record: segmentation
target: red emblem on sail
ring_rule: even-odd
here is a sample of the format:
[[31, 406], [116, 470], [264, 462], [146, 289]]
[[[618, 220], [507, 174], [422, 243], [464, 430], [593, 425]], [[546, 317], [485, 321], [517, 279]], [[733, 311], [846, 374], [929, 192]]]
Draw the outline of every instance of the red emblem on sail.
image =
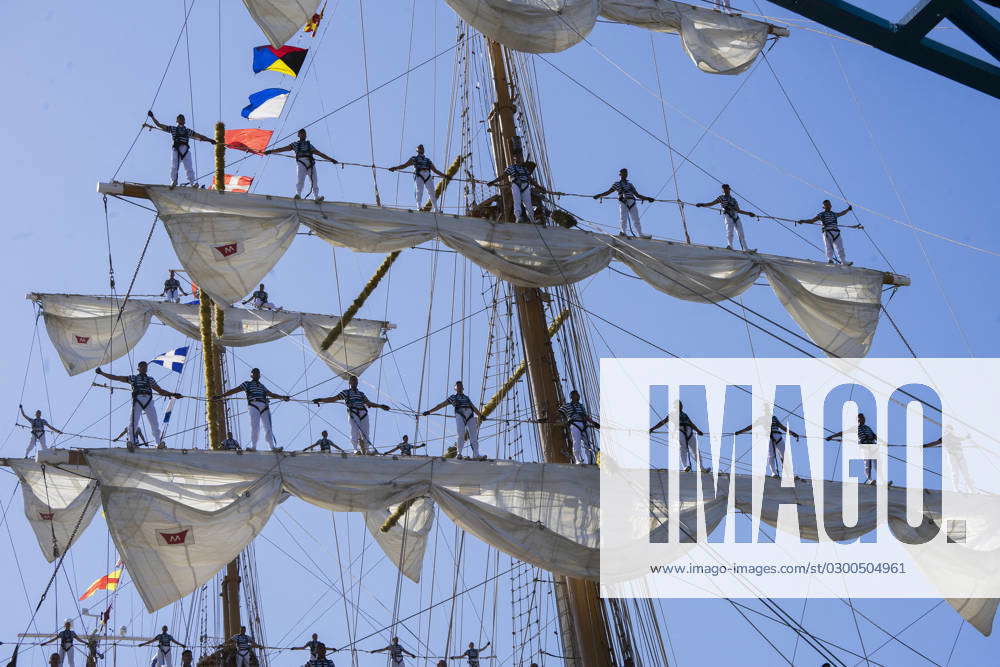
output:
[[89, 336], [83, 336], [75, 335], [75, 337], [77, 344], [86, 344], [89, 342], [90, 338]]
[[238, 251], [238, 246], [237, 242], [233, 242], [214, 247], [220, 254], [223, 258], [227, 258], [237, 253]]
[[164, 545], [181, 545], [186, 543], [190, 530], [191, 529], [185, 529], [178, 532], [169, 532], [157, 531], [158, 536]]
[[53, 519], [54, 513], [50, 512], [39, 512], [40, 518], [43, 520], [50, 521]]

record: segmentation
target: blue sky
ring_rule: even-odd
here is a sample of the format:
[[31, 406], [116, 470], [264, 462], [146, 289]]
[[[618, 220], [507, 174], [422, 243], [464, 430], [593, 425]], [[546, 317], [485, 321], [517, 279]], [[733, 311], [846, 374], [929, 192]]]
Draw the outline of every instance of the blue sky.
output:
[[[555, 189], [576, 193], [600, 193], [625, 165], [641, 192], [654, 195], [668, 182], [669, 167], [664, 124], [651, 48], [655, 48], [672, 145], [694, 161], [677, 172], [681, 197], [690, 202], [714, 199], [722, 178], [757, 210], [788, 218], [812, 217], [828, 192], [845, 191], [866, 231], [845, 231], [848, 255], [861, 265], [907, 273], [914, 283], [892, 295], [887, 307], [912, 348], [922, 356], [994, 356], [1000, 321], [992, 282], [1000, 246], [996, 217], [997, 101], [810, 24], [779, 43], [753, 70], [738, 77], [710, 76], [695, 70], [675, 37], [602, 22], [584, 44], [533, 62]], [[8, 93], [0, 114], [7, 238], [0, 279], [8, 289], [2, 400], [13, 420], [18, 402], [43, 409], [57, 427], [100, 435], [107, 432], [108, 394], [88, 389], [92, 375], [67, 377], [23, 295], [30, 291], [108, 293], [108, 241], [97, 181], [110, 179], [128, 151], [120, 177], [142, 182], [166, 181], [170, 146], [164, 134], [143, 132], [129, 149], [156, 91], [184, 17], [182, 2], [146, 6], [110, 1], [43, 8], [20, 2], [0, 6], [7, 32]], [[362, 49], [358, 3], [331, 0], [320, 36], [292, 41], [312, 49], [300, 79], [250, 72], [250, 50], [265, 41], [239, 4], [198, 0], [152, 109], [167, 123], [180, 111], [203, 134], [220, 118], [231, 128], [252, 126], [238, 116], [249, 92], [283, 84], [294, 91], [284, 119], [259, 124], [286, 135], [365, 92], [364, 61], [372, 88], [454, 44], [455, 16], [441, 0], [364, 2], [367, 49]], [[357, 516], [330, 516], [293, 500], [281, 508], [256, 547], [271, 645], [303, 642], [313, 627], [338, 647], [350, 639], [344, 602], [327, 588], [340, 578], [339, 547], [348, 582], [364, 568], [361, 593], [351, 595], [372, 618], [358, 622], [357, 638], [389, 624], [396, 574], [365, 542]], [[661, 353], [639, 337], [682, 356], [790, 356], [793, 350], [714, 307], [675, 301], [622, 274], [607, 270], [579, 286], [588, 309], [636, 336], [592, 319], [598, 356], [656, 356]], [[362, 99], [309, 128], [318, 148], [349, 162], [398, 163], [421, 141], [442, 169], [453, 157], [457, 144], [448, 142], [453, 56], [449, 52], [372, 95], [370, 108]], [[482, 273], [441, 252], [432, 285], [433, 252], [407, 251], [361, 313], [399, 325], [389, 336], [394, 349], [422, 337], [427, 327], [438, 329], [484, 307]], [[422, 406], [438, 402], [457, 375], [465, 378], [471, 395], [480, 394], [487, 322], [483, 313], [432, 337], [429, 345], [412, 344], [373, 367], [364, 378], [383, 401], [416, 406], [422, 366], [427, 365]], [[382, 257], [336, 250], [313, 238], [300, 237], [266, 280], [274, 301], [291, 309], [337, 313], [351, 300]], [[661, 606], [676, 663], [697, 665], [708, 655], [721, 664], [774, 665], [779, 658], [729, 604], [710, 601], [664, 600]], [[998, 653], [997, 639], [983, 638], [938, 600], [859, 600], [856, 608], [938, 664], [975, 665]], [[0, 501], [9, 509], [0, 551], [24, 581], [11, 580], [9, 602], [0, 609], [0, 640], [9, 641], [24, 628], [49, 574], [22, 515], [12, 476], [0, 476]], [[457, 575], [459, 590], [511, 565], [469, 537], [457, 569], [455, 528], [443, 521], [421, 586], [402, 584], [402, 616], [447, 596]], [[456, 603], [453, 644], [494, 638], [501, 659], [511, 656], [510, 586], [504, 577]], [[72, 608], [74, 595], [115, 561], [100, 517], [73, 553], [39, 616], [39, 629], [48, 630]], [[235, 378], [255, 364], [281, 390], [299, 391], [329, 378], [294, 339], [237, 351]], [[837, 601], [782, 602], [818, 635], [860, 652], [882, 644], [887, 635]], [[127, 288], [152, 220], [150, 212], [114, 200], [107, 205], [110, 250], [119, 292]], [[752, 246], [778, 254], [822, 258], [816, 227], [796, 228], [797, 236], [771, 222], [746, 222]], [[324, 427], [344, 429], [341, 408], [276, 410], [278, 437], [289, 447], [305, 446]], [[321, 184], [328, 199], [369, 202], [374, 200], [370, 170], [321, 166]], [[148, 616], [127, 586], [115, 606], [116, 623], [139, 635], [166, 622], [180, 628], [189, 604]], [[136, 277], [136, 294], [159, 293], [166, 270], [179, 265], [159, 224]], [[290, 195], [294, 176], [290, 160], [251, 158], [240, 165], [261, 192]], [[681, 238], [677, 208], [658, 203], [643, 212], [644, 228], [658, 237]], [[754, 620], [798, 665], [821, 663], [791, 633], [765, 619]], [[688, 208], [687, 221], [694, 241], [719, 245], [723, 233], [716, 213]], [[434, 650], [443, 651], [449, 603], [410, 628]], [[617, 225], [615, 203], [568, 197], [562, 204], [589, 220]], [[156, 325], [136, 350], [140, 359], [183, 344], [174, 331]], [[786, 324], [789, 320], [768, 287], [754, 287], [744, 297], [748, 305]], [[377, 173], [383, 202], [411, 202], [410, 178]], [[871, 355], [904, 357], [908, 350], [890, 325], [881, 323]], [[376, 442], [390, 442], [413, 421], [397, 413], [378, 417]], [[929, 662], [892, 641], [872, 658], [891, 665]], [[27, 438], [16, 428], [3, 444], [4, 455], [21, 456]], [[550, 62], [620, 109], [634, 125], [550, 66]], [[877, 3], [888, 19], [903, 15], [907, 2]], [[119, 651], [125, 665], [148, 660], [143, 651]], [[210, 150], [201, 144], [196, 153], [201, 174], [210, 166]], [[909, 224], [987, 252], [910, 231]], [[181, 423], [194, 423], [196, 405], [179, 408]], [[963, 46], [947, 28], [934, 36]], [[549, 626], [544, 648], [559, 653]], [[363, 643], [365, 649], [384, 645], [384, 634]], [[764, 2], [763, 15], [788, 16]], [[700, 135], [733, 96], [705, 138]], [[480, 126], [474, 150], [486, 148]], [[335, 380], [311, 392], [334, 392]], [[286, 653], [273, 664], [293, 664]], [[383, 664], [363, 655], [359, 664]]]

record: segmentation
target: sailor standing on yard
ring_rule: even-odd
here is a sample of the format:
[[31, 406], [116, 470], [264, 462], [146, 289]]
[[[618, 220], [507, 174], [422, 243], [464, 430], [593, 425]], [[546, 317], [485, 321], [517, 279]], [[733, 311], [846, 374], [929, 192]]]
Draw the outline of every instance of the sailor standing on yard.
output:
[[273, 435], [271, 415], [269, 408], [269, 399], [273, 398], [277, 400], [288, 401], [291, 397], [272, 393], [260, 380], [261, 374], [259, 368], [252, 368], [251, 373], [251, 379], [217, 396], [213, 396], [211, 400], [219, 400], [235, 394], [241, 391], [245, 391], [251, 423], [251, 444], [250, 451], [255, 450], [258, 441], [261, 421], [264, 425], [265, 439], [273, 450], [278, 449]]
[[183, 643], [179, 642], [168, 633], [168, 626], [163, 625], [161, 634], [146, 642], [139, 644], [138, 646], [145, 646], [157, 642], [158, 651], [153, 663], [156, 667], [172, 667], [171, 647], [173, 643], [183, 648], [188, 648]]
[[[696, 424], [695, 425], [683, 410], [683, 403], [678, 401], [679, 417], [680, 426], [679, 430], [680, 460], [684, 472], [691, 472], [693, 459], [698, 465], [702, 472], [710, 472], [710, 468], [701, 468], [700, 459], [700, 453], [698, 449], [695, 433], [703, 437], [705, 435]], [[669, 414], [648, 430], [651, 434], [669, 421]]]
[[321, 437], [315, 442], [304, 449], [303, 451], [307, 451], [318, 447], [321, 452], [326, 453], [330, 453], [332, 449], [336, 449], [341, 452], [345, 452], [346, 451], [334, 443], [328, 438], [328, 432], [325, 430], [321, 432]]
[[696, 203], [696, 207], [708, 207], [720, 204], [726, 231], [727, 248], [733, 249], [734, 232], [738, 233], [741, 249], [750, 252], [755, 252], [755, 250], [749, 249], [746, 240], [740, 218], [740, 214], [756, 217], [755, 213], [740, 209], [739, 202], [730, 194], [730, 184], [722, 184], [723, 193], [710, 202]]
[[434, 210], [440, 213], [442, 209], [436, 200], [433, 173], [443, 178], [447, 177], [444, 173], [438, 170], [431, 160], [425, 156], [425, 150], [423, 144], [419, 144], [416, 148], [416, 154], [410, 157], [406, 162], [389, 168], [389, 171], [396, 171], [410, 166], [414, 168], [415, 197], [418, 209], [423, 207], [423, 193], [426, 192]]
[[650, 235], [643, 234], [638, 211], [637, 200], [642, 200], [653, 203], [654, 198], [641, 195], [628, 179], [628, 170], [623, 168], [619, 171], [620, 179], [612, 184], [608, 190], [592, 196], [595, 199], [599, 199], [617, 191], [620, 214], [620, 231], [619, 236], [627, 236], [629, 219], [637, 235], [642, 238], [651, 238]]
[[241, 303], [241, 305], [251, 304], [252, 308], [260, 310], [282, 310], [282, 308], [276, 306], [269, 301], [269, 295], [265, 289], [265, 285], [261, 283], [258, 290], [252, 293], [250, 297]]
[[368, 651], [373, 653], [389, 652], [392, 667], [401, 667], [405, 664], [403, 658], [404, 654], [414, 658], [418, 657], [404, 648], [400, 645], [398, 637], [393, 637], [391, 643], [387, 646], [380, 649]]
[[467, 650], [460, 655], [456, 656], [451, 656], [450, 659], [458, 659], [467, 658], [469, 667], [480, 667], [480, 652], [484, 650], [490, 646], [490, 642], [481, 647], [477, 648], [474, 642], [469, 642]]
[[313, 655], [310, 661], [306, 663], [306, 667], [335, 667], [333, 662], [326, 657], [327, 648], [323, 643], [319, 643], [316, 647]]
[[105, 373], [99, 366], [95, 373], [111, 380], [130, 384], [132, 389], [132, 406], [128, 432], [127, 446], [133, 448], [136, 444], [136, 432], [143, 414], [145, 414], [153, 439], [158, 445], [162, 445], [158, 420], [152, 396], [153, 391], [165, 397], [182, 398], [181, 394], [164, 390], [147, 373], [148, 363], [142, 360], [137, 366], [138, 373], [134, 375], [122, 376]]
[[154, 123], [153, 127], [147, 124], [143, 126], [151, 129], [154, 127], [170, 134], [172, 139], [171, 188], [177, 185], [179, 167], [182, 162], [185, 169], [189, 187], [195, 185], [196, 177], [193, 168], [189, 142], [191, 138], [215, 144], [215, 140], [211, 139], [188, 128], [185, 124], [185, 118], [183, 114], [179, 114], [176, 118], [177, 125], [173, 126], [164, 125], [158, 121], [151, 110], [146, 114]]
[[402, 440], [399, 444], [385, 452], [385, 455], [389, 455], [398, 450], [402, 456], [411, 456], [413, 451], [413, 450], [426, 447], [426, 444], [412, 445], [407, 434], [402, 435]]
[[[858, 441], [861, 446], [862, 455], [865, 456], [864, 463], [864, 468], [866, 476], [866, 484], [875, 484], [876, 476], [876, 460], [878, 455], [877, 440], [877, 436], [873, 429], [866, 424], [866, 419], [863, 413], [859, 413], [857, 417], [858, 425], [857, 429]], [[826, 438], [827, 441], [838, 440], [842, 440], [843, 431], [831, 435]], [[892, 486], [892, 482], [890, 480], [887, 485]]]
[[796, 224], [808, 224], [816, 222], [820, 222], [822, 226], [822, 232], [828, 264], [835, 264], [835, 249], [836, 251], [836, 261], [845, 265], [852, 265], [853, 263], [846, 260], [841, 231], [838, 224], [838, 219], [854, 209], [851, 204], [841, 212], [833, 212], [830, 200], [825, 200], [821, 203], [824, 209], [811, 219], [798, 220]]
[[513, 203], [513, 212], [515, 221], [520, 222], [523, 217], [533, 224], [536, 222], [534, 215], [531, 196], [532, 185], [543, 193], [548, 191], [535, 180], [532, 175], [532, 171], [528, 164], [523, 162], [520, 153], [515, 152], [512, 164], [508, 166], [502, 174], [487, 184], [488, 187], [498, 185], [505, 178], [510, 184]]
[[160, 296], [165, 296], [167, 302], [176, 303], [180, 303], [180, 295], [189, 295], [183, 289], [180, 282], [175, 277], [175, 271], [170, 269], [169, 277], [164, 283], [163, 291]]
[[447, 405], [451, 405], [455, 411], [455, 420], [458, 440], [457, 445], [458, 458], [461, 458], [461, 453], [466, 435], [467, 435], [472, 449], [474, 458], [479, 459], [478, 433], [480, 421], [484, 419], [483, 415], [471, 400], [464, 392], [464, 386], [462, 381], [456, 381], [454, 394], [432, 408], [423, 412], [422, 416], [427, 416]]
[[74, 667], [74, 641], [78, 641], [83, 642], [84, 640], [77, 635], [72, 629], [72, 623], [68, 618], [64, 623], [64, 629], [56, 634], [53, 638], [41, 644], [42, 647], [58, 640], [59, 642], [59, 652], [58, 650], [59, 665], [65, 664], [67, 657], [70, 667]]
[[[570, 392], [570, 401], [564, 404], [558, 408], [560, 418], [564, 422], [569, 433], [572, 445], [572, 458], [574, 463], [579, 465], [588, 464], [590, 460], [587, 452], [594, 452], [595, 448], [590, 440], [589, 427], [600, 428], [600, 424], [591, 417], [588, 410], [580, 401], [580, 393], [575, 389]], [[539, 422], [553, 420], [544, 419]]]
[[[770, 425], [767, 465], [770, 477], [781, 478], [785, 450], [785, 437], [786, 427], [772, 413]], [[735, 431], [733, 435], [738, 435], [752, 431], [752, 424], [742, 429]], [[787, 433], [793, 436], [798, 441], [801, 436], [787, 427]]]
[[232, 432], [227, 431], [227, 436], [220, 444], [220, 449], [226, 451], [242, 451], [242, 448], [240, 444], [233, 436]]
[[308, 174], [310, 181], [310, 191], [307, 196], [311, 194], [317, 201], [323, 201], [323, 197], [319, 193], [316, 169], [316, 155], [334, 164], [338, 164], [338, 161], [315, 148], [307, 139], [306, 129], [299, 129], [298, 134], [298, 140], [284, 147], [275, 148], [264, 151], [262, 155], [268, 155], [280, 152], [294, 151], [297, 167], [297, 179], [295, 199], [300, 199], [306, 176]]
[[23, 405], [18, 405], [21, 413], [28, 422], [30, 426], [31, 438], [28, 447], [26, 451], [25, 458], [29, 457], [36, 444], [43, 450], [47, 449], [45, 434], [45, 429], [47, 428], [58, 434], [62, 434], [63, 432], [49, 424], [42, 416], [41, 410], [36, 410], [34, 418], [30, 417], [24, 410]]
[[344, 390], [333, 396], [329, 397], [313, 399], [314, 404], [332, 403], [343, 400], [347, 408], [351, 430], [351, 440], [356, 454], [368, 454], [371, 443], [369, 431], [368, 408], [378, 408], [388, 411], [390, 406], [371, 402], [364, 393], [358, 389], [358, 378], [352, 374], [349, 378], [349, 388]]
[[236, 650], [235, 659], [235, 667], [251, 667], [251, 649], [254, 648], [262, 649], [251, 637], [247, 635], [245, 626], [241, 626], [239, 633], [230, 638], [234, 645]]

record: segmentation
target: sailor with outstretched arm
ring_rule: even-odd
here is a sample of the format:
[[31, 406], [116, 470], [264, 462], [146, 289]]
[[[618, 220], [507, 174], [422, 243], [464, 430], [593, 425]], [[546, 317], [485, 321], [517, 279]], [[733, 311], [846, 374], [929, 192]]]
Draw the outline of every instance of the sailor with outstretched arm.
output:
[[422, 143], [416, 147], [416, 154], [410, 157], [406, 162], [389, 168], [389, 171], [395, 171], [412, 166], [414, 171], [415, 196], [418, 209], [423, 207], [423, 193], [426, 192], [433, 208], [440, 213], [441, 209], [440, 205], [436, 200], [433, 173], [445, 179], [446, 174], [438, 170], [432, 161], [425, 156], [425, 149]]
[[171, 188], [177, 185], [179, 166], [183, 163], [189, 186], [194, 186], [196, 179], [193, 167], [189, 141], [193, 138], [197, 140], [215, 144], [215, 140], [194, 131], [187, 127], [185, 123], [185, 118], [183, 114], [178, 114], [176, 118], [177, 125], [169, 126], [159, 122], [151, 110], [146, 114], [152, 121], [154, 125], [144, 124], [144, 127], [161, 130], [170, 134], [172, 139]]
[[269, 408], [269, 399], [273, 398], [277, 400], [286, 401], [290, 400], [289, 396], [276, 394], [272, 392], [260, 381], [261, 373], [258, 368], [252, 368], [251, 373], [251, 379], [242, 383], [219, 395], [210, 397], [214, 400], [219, 400], [235, 394], [241, 391], [245, 392], [251, 424], [251, 444], [250, 451], [255, 450], [258, 442], [261, 422], [264, 426], [265, 438], [272, 450], [281, 451], [276, 446], [276, 442], [273, 434], [271, 414]]
[[28, 447], [26, 451], [25, 458], [29, 457], [33, 449], [37, 446], [42, 450], [48, 449], [46, 442], [46, 436], [45, 429], [47, 428], [58, 434], [64, 433], [50, 424], [43, 418], [41, 410], [36, 410], [33, 418], [28, 415], [24, 410], [23, 405], [18, 405], [22, 416], [29, 422], [31, 438]]
[[321, 452], [326, 453], [330, 453], [333, 448], [341, 452], [347, 452], [345, 450], [334, 443], [328, 438], [328, 431], [323, 430], [320, 437], [317, 441], [303, 449], [304, 452], [318, 447]]
[[[701, 468], [700, 458], [695, 433], [704, 436], [702, 431], [689, 417], [684, 411], [682, 402], [678, 402], [679, 416], [679, 430], [680, 460], [684, 472], [690, 472], [692, 468], [692, 460], [696, 462], [702, 472], [710, 472], [710, 468]], [[669, 414], [648, 430], [650, 434], [654, 432], [669, 421]]]
[[484, 646], [477, 648], [474, 642], [469, 642], [467, 650], [460, 655], [456, 656], [452, 656], [448, 659], [456, 660], [457, 659], [468, 658], [468, 667], [480, 667], [480, 653], [491, 645], [491, 642], [487, 642]]
[[252, 308], [259, 310], [282, 310], [282, 308], [275, 305], [269, 301], [269, 294], [265, 289], [265, 285], [261, 282], [258, 289], [251, 294], [249, 298], [241, 302], [242, 306], [250, 303]]
[[505, 179], [510, 183], [513, 206], [514, 221], [520, 222], [523, 217], [532, 223], [536, 222], [531, 201], [531, 192], [532, 186], [543, 192], [548, 191], [534, 180], [530, 167], [522, 160], [520, 153], [514, 152], [513, 163], [508, 166], [503, 173], [488, 183], [488, 187], [499, 185]]
[[[590, 416], [589, 410], [580, 402], [580, 393], [575, 389], [570, 392], [570, 400], [558, 408], [559, 419], [564, 422], [570, 436], [572, 447], [572, 458], [574, 463], [580, 465], [590, 463], [586, 451], [594, 449], [590, 439], [590, 427], [600, 429], [600, 424]], [[542, 419], [538, 422], [555, 421], [548, 419]]]
[[740, 214], [756, 217], [755, 213], [741, 209], [737, 200], [731, 194], [730, 184], [722, 184], [722, 194], [710, 202], [697, 203], [696, 207], [708, 207], [716, 205], [720, 205], [722, 209], [722, 214], [726, 232], [727, 248], [733, 249], [734, 233], [737, 233], [742, 250], [750, 252], [757, 252], [748, 247], [740, 218]]
[[480, 422], [484, 417], [480, 411], [464, 392], [464, 386], [461, 380], [455, 382], [455, 393], [448, 397], [440, 403], [422, 413], [424, 417], [450, 404], [455, 409], [455, 420], [458, 440], [457, 445], [458, 458], [461, 458], [461, 452], [464, 446], [465, 437], [468, 436], [474, 458], [479, 459], [478, 433]]
[[[781, 477], [785, 451], [785, 432], [793, 436], [796, 440], [800, 440], [800, 435], [784, 425], [772, 414], [769, 429], [769, 440], [767, 466], [769, 476], [776, 478]], [[752, 424], [734, 432], [734, 436], [752, 431]]]
[[635, 187], [628, 179], [628, 171], [625, 167], [619, 170], [619, 180], [612, 183], [607, 191], [593, 195], [593, 199], [600, 199], [616, 191], [618, 197], [620, 217], [620, 231], [619, 236], [628, 236], [628, 224], [630, 220], [637, 235], [641, 238], [652, 238], [642, 232], [637, 203], [638, 199], [653, 203], [654, 198], [646, 196], [640, 194]]
[[410, 443], [408, 435], [402, 435], [402, 440], [399, 444], [385, 452], [385, 455], [389, 455], [398, 450], [402, 456], [411, 456], [413, 451], [417, 449], [426, 447], [426, 444], [422, 444], [414, 445]]
[[226, 451], [235, 451], [239, 452], [243, 450], [240, 444], [233, 436], [232, 432], [227, 431], [227, 436], [220, 444], [220, 449]]
[[[873, 429], [866, 424], [866, 419], [864, 413], [859, 413], [857, 417], [858, 424], [857, 431], [858, 441], [861, 446], [862, 454], [866, 457], [864, 460], [864, 468], [866, 476], [866, 484], [872, 485], [876, 483], [876, 466], [878, 451], [877, 447], [878, 443], [877, 436]], [[842, 440], [843, 431], [832, 434], [826, 438], [827, 441]], [[890, 480], [887, 485], [892, 486], [892, 482]]]
[[235, 667], [251, 667], [251, 650], [255, 648], [259, 649], [263, 648], [254, 641], [250, 636], [246, 634], [246, 627], [241, 625], [239, 633], [229, 639], [234, 645], [236, 650], [235, 661]]
[[403, 658], [404, 654], [413, 658], [418, 657], [404, 648], [400, 645], [398, 637], [393, 637], [391, 643], [385, 647], [378, 649], [369, 651], [369, 653], [375, 653], [388, 652], [391, 660], [392, 667], [401, 667], [405, 664]]
[[173, 643], [183, 648], [187, 648], [186, 645], [178, 641], [169, 634], [168, 630], [168, 626], [164, 625], [160, 634], [148, 641], [140, 644], [138, 646], [145, 646], [157, 641], [157, 653], [153, 663], [155, 667], [172, 667], [171, 647]]
[[315, 148], [307, 139], [306, 129], [299, 129], [298, 134], [298, 140], [286, 146], [265, 150], [262, 155], [268, 155], [280, 152], [294, 152], [297, 166], [297, 178], [295, 199], [300, 199], [306, 176], [308, 175], [310, 180], [310, 194], [318, 201], [323, 201], [323, 197], [319, 194], [316, 166], [316, 155], [334, 164], [338, 164], [338, 161]]
[[358, 389], [358, 378], [352, 374], [349, 378], [349, 387], [333, 396], [313, 399], [313, 403], [317, 405], [342, 401], [347, 406], [351, 432], [351, 440], [356, 454], [368, 454], [371, 443], [369, 431], [368, 408], [391, 409], [388, 405], [374, 403], [368, 399], [364, 393]]
[[823, 200], [822, 205], [822, 210], [811, 219], [798, 220], [796, 224], [808, 224], [820, 222], [822, 226], [822, 232], [827, 260], [829, 264], [839, 263], [850, 266], [852, 262], [847, 261], [842, 239], [842, 234], [838, 223], [838, 219], [854, 209], [851, 205], [839, 212], [833, 211], [830, 200]]
[[152, 396], [154, 391], [162, 396], [176, 398], [183, 398], [180, 393], [166, 391], [159, 386], [154, 379], [147, 374], [148, 363], [142, 360], [137, 366], [138, 374], [125, 376], [105, 373], [99, 366], [95, 373], [111, 380], [130, 384], [132, 391], [132, 406], [128, 432], [127, 446], [131, 448], [136, 446], [136, 433], [143, 414], [148, 422], [154, 441], [162, 448], [159, 423]]
[[180, 296], [189, 294], [182, 288], [180, 281], [176, 279], [174, 270], [170, 270], [168, 279], [164, 281], [163, 291], [160, 296], [166, 297], [166, 302], [176, 303], [180, 303]]
[[326, 657], [327, 647], [322, 643], [318, 643], [311, 655], [311, 659], [306, 663], [306, 667], [334, 667], [334, 663]]
[[64, 665], [68, 659], [69, 667], [74, 667], [74, 641], [84, 642], [85, 641], [72, 630], [72, 621], [68, 619], [64, 621], [64, 629], [60, 631], [51, 639], [41, 644], [42, 647], [59, 640], [58, 661], [58, 665]]

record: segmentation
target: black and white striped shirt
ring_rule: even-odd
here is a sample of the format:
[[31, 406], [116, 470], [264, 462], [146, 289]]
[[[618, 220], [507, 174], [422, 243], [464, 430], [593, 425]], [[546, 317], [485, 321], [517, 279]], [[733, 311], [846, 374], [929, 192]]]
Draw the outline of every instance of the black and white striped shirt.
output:
[[190, 138], [194, 132], [185, 126], [178, 125], [176, 126], [170, 126], [169, 129], [173, 142], [173, 147], [176, 148], [180, 146], [188, 146]]
[[258, 402], [269, 403], [268, 390], [260, 381], [250, 379], [241, 384], [240, 389], [245, 392], [248, 402]]
[[48, 424], [44, 418], [40, 417], [30, 418], [31, 431], [32, 435], [41, 435], [45, 432], [45, 428]]
[[368, 401], [367, 397], [364, 392], [357, 389], [347, 388], [336, 395], [335, 398], [339, 400], [343, 400], [348, 409], [352, 412], [362, 414], [367, 413]]
[[311, 143], [307, 140], [300, 140], [292, 143], [296, 158], [308, 158], [312, 156], [314, 149]]
[[228, 451], [237, 451], [241, 449], [240, 444], [235, 439], [231, 438], [225, 438], [220, 444], [220, 449]]
[[631, 182], [626, 179], [621, 179], [621, 180], [614, 182], [611, 187], [612, 190], [618, 193], [618, 197], [619, 201], [627, 202], [634, 201], [638, 196], [637, 190]]
[[252, 640], [246, 633], [239, 633], [230, 638], [235, 644], [238, 650], [243, 653], [248, 652], [251, 646]]
[[152, 394], [152, 388], [155, 381], [146, 374], [142, 373], [128, 376], [128, 381], [132, 388], [132, 396], [148, 396]]
[[176, 290], [180, 288], [180, 283], [177, 279], [173, 278], [168, 278], [164, 283], [164, 291]]
[[74, 640], [79, 639], [78, 635], [71, 629], [64, 629], [58, 633], [61, 649], [65, 650], [69, 650], [72, 648]]
[[163, 632], [155, 637], [161, 650], [169, 650], [171, 643], [175, 640], [169, 633]]
[[578, 401], [571, 401], [559, 407], [559, 411], [568, 423], [578, 423], [586, 426], [589, 422], [589, 414], [586, 408]]
[[466, 420], [470, 419], [473, 415], [473, 404], [469, 397], [463, 393], [457, 393], [447, 397], [447, 403], [454, 407], [456, 413], [462, 416]]
[[507, 167], [505, 172], [509, 177], [511, 182], [522, 188], [530, 184], [531, 178], [531, 173], [525, 165], [513, 164]]
[[725, 194], [719, 197], [719, 202], [722, 208], [724, 214], [728, 215], [731, 217], [737, 217], [739, 212], [739, 204], [737, 200], [730, 195], [725, 195]]
[[877, 444], [877, 434], [866, 424], [862, 424], [858, 426], [858, 438], [860, 444]]
[[463, 653], [468, 659], [469, 667], [479, 667], [480, 664], [479, 659], [480, 652], [478, 648], [470, 648]]
[[320, 451], [325, 452], [330, 452], [333, 446], [332, 441], [327, 438], [319, 438], [313, 445], [319, 447]]
[[267, 292], [262, 290], [258, 290], [252, 293], [252, 298], [257, 301], [261, 304], [267, 303], [269, 296]]
[[429, 171], [433, 165], [432, 161], [424, 155], [415, 155], [410, 158], [415, 171]]
[[839, 229], [838, 224], [838, 215], [833, 211], [828, 211], [824, 210], [818, 214], [819, 219], [822, 225], [823, 231], [833, 231]]

